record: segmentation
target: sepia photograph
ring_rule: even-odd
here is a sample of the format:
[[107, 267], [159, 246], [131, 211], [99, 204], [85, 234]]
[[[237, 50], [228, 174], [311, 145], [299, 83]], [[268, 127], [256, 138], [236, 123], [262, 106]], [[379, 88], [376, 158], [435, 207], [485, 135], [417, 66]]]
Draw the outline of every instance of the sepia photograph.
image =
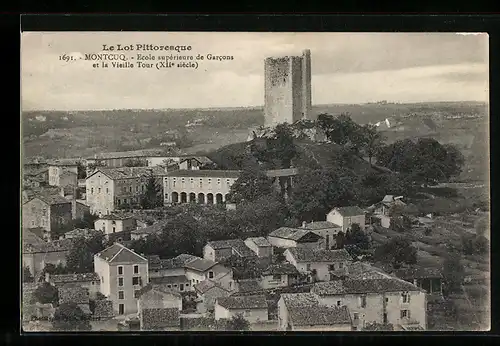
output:
[[280, 332], [435, 331], [489, 331], [491, 327], [490, 278], [489, 51], [487, 33], [209, 32], [46, 32], [25, 31], [21, 33], [21, 226], [21, 325], [23, 333], [159, 331], [163, 332], [232, 331]]

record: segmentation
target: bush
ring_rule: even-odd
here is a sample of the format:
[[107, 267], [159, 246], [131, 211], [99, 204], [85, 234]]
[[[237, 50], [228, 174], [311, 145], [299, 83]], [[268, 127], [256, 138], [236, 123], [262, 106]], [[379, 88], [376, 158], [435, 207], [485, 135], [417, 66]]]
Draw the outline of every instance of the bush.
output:
[[424, 231], [424, 235], [426, 236], [430, 236], [432, 232], [432, 229], [430, 228], [426, 228]]

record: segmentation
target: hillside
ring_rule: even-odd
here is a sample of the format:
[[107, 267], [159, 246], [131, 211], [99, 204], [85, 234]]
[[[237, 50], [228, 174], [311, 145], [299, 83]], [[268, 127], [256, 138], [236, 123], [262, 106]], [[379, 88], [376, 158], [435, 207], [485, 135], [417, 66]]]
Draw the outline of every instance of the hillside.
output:
[[[181, 153], [189, 154], [211, 152], [225, 146], [246, 141], [250, 130], [264, 124], [263, 107], [249, 108], [137, 110], [82, 111], [67, 112], [57, 111], [36, 111], [24, 112], [22, 116], [23, 146], [23, 156], [28, 157], [40, 155], [48, 157], [88, 157], [100, 152], [156, 148], [151, 139], [173, 130], [182, 131], [186, 136], [186, 140], [181, 147]], [[437, 103], [403, 104], [320, 105], [313, 106], [313, 114], [327, 113], [331, 114], [350, 113], [353, 120], [359, 123], [375, 123], [387, 119], [402, 125], [384, 130], [389, 143], [402, 138], [425, 136], [431, 136], [443, 143], [452, 143], [458, 145], [466, 157], [468, 167], [461, 178], [468, 180], [487, 180], [484, 174], [488, 172], [488, 110], [487, 105], [475, 102], [439, 102]], [[189, 122], [196, 122], [200, 126], [186, 127]]]

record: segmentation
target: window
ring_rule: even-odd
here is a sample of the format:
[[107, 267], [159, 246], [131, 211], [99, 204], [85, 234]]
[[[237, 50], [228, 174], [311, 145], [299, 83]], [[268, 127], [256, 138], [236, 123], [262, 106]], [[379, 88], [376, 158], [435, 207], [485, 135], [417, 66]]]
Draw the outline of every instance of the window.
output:
[[119, 199], [117, 199], [117, 204], [121, 204], [121, 200]]
[[410, 316], [409, 317], [410, 313], [409, 310], [401, 310], [401, 319], [409, 318]]
[[366, 296], [362, 295], [364, 296], [359, 297], [361, 298], [361, 307], [364, 308], [366, 307]]
[[273, 275], [273, 280], [281, 280], [281, 275]]
[[98, 193], [101, 193], [101, 188], [98, 188]]
[[138, 265], [134, 265], [133, 270], [134, 274], [138, 274], [139, 272], [139, 266]]
[[176, 182], [174, 178], [173, 182], [173, 186], [175, 189], [176, 185]]
[[170, 288], [173, 286], [170, 284], [168, 284], [167, 287]]
[[44, 208], [42, 211], [42, 215], [45, 216], [47, 215], [47, 209]]
[[95, 189], [91, 188], [91, 194], [95, 193], [94, 192], [94, 190]]
[[109, 188], [106, 188], [106, 193], [109, 194]]
[[343, 268], [343, 264], [341, 261], [339, 264], [339, 269], [342, 269]]
[[176, 288], [176, 287], [179, 285], [175, 284], [172, 286]]
[[113, 233], [115, 233], [116, 229], [116, 227], [113, 227]]
[[337, 302], [337, 306], [341, 306], [341, 300], [338, 300]]
[[118, 266], [118, 275], [123, 275], [123, 266]]
[[139, 187], [137, 186], [136, 185], [135, 191], [138, 192], [139, 191]]
[[140, 290], [134, 290], [134, 298], [137, 298], [135, 299], [139, 298], [139, 294]]
[[101, 276], [101, 283], [104, 283], [104, 278], [105, 277]]
[[118, 285], [119, 287], [123, 287], [124, 282], [123, 279], [124, 278], [118, 278]]
[[132, 280], [132, 284], [135, 285], [139, 285], [140, 283], [140, 277], [133, 277]]
[[330, 271], [334, 271], [335, 269], [335, 264], [332, 264], [328, 266]]
[[213, 271], [209, 271], [208, 276], [210, 279], [214, 277], [214, 272]]
[[220, 185], [221, 185], [221, 179], [217, 179], [217, 184]]
[[404, 292], [402, 295], [402, 302], [405, 303], [409, 303], [410, 301], [410, 294], [409, 296], [408, 292]]
[[124, 185], [122, 188], [122, 193], [126, 193], [126, 188]]
[[202, 188], [203, 184], [203, 179], [200, 179], [199, 182], [199, 187]]
[[181, 287], [179, 287], [180, 291], [184, 291], [184, 284], [181, 283], [179, 286]]
[[191, 284], [187, 283], [185, 285], [186, 287], [190, 287], [188, 286]]
[[106, 228], [104, 224], [102, 227], [103, 234], [104, 233], [106, 233]]
[[386, 303], [389, 302], [389, 298], [386, 297], [385, 300]]
[[93, 281], [92, 280], [91, 285], [95, 285], [95, 282]]
[[307, 264], [306, 266], [306, 270], [309, 271], [311, 271], [311, 264]]
[[132, 192], [132, 186], [129, 187], [129, 192]]
[[125, 299], [124, 296], [124, 291], [118, 291], [118, 299], [122, 300]]
[[354, 312], [353, 314], [354, 320], [359, 320], [359, 313], [358, 312]]
[[143, 190], [144, 192], [145, 187], [143, 184], [141, 187], [142, 192]]

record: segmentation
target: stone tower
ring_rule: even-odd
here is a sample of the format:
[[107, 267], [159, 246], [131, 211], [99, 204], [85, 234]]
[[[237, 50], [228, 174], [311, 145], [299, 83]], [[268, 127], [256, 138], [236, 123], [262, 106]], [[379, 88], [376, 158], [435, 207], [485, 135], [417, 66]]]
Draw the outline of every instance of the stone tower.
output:
[[304, 50], [302, 56], [287, 56], [275, 58], [265, 58], [265, 126], [274, 126], [279, 123], [292, 123], [301, 119], [311, 119], [311, 109], [312, 105], [311, 88], [311, 55], [310, 50]]

